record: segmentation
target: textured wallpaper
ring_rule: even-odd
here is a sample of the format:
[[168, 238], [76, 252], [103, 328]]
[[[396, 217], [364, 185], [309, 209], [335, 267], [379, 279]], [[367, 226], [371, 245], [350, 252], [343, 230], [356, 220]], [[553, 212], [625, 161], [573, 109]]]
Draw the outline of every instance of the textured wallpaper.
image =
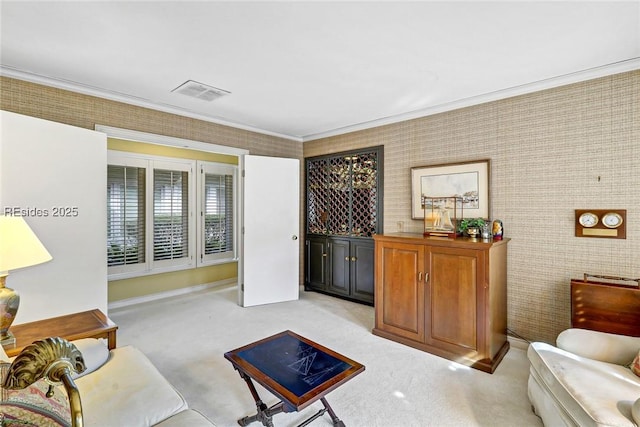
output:
[[[91, 129], [99, 124], [248, 149], [254, 154], [300, 158], [384, 144], [384, 232], [396, 232], [398, 222], [403, 222], [405, 231], [421, 232], [422, 222], [411, 219], [410, 168], [418, 166], [491, 158], [491, 217], [501, 219], [505, 227], [505, 235], [510, 238], [508, 261], [508, 328], [528, 340], [554, 341], [558, 333], [570, 325], [569, 279], [582, 277], [583, 273], [640, 277], [640, 71], [633, 71], [357, 132], [305, 143], [303, 148], [300, 143], [38, 85], [4, 77], [0, 78], [0, 107], [6, 110]], [[627, 240], [574, 237], [574, 209], [627, 209]]]
[[[398, 232], [398, 222], [403, 222], [405, 231], [421, 232], [422, 221], [411, 220], [410, 168], [418, 166], [491, 158], [491, 218], [503, 220], [506, 237], [510, 237], [508, 260], [508, 329], [525, 339], [553, 342], [560, 331], [570, 326], [570, 278], [582, 278], [583, 272], [640, 278], [640, 71], [633, 71], [376, 128], [305, 143], [304, 157], [369, 146], [384, 145], [384, 232]], [[627, 209], [627, 240], [574, 237], [574, 209]]]

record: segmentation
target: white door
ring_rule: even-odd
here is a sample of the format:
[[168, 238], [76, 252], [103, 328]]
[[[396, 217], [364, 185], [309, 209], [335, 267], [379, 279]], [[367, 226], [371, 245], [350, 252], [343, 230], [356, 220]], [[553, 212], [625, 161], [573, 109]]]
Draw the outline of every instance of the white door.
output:
[[239, 276], [239, 304], [245, 307], [263, 304], [295, 300], [299, 297], [299, 200], [300, 195], [299, 178], [299, 159], [292, 159], [244, 155], [243, 222], [244, 231]]

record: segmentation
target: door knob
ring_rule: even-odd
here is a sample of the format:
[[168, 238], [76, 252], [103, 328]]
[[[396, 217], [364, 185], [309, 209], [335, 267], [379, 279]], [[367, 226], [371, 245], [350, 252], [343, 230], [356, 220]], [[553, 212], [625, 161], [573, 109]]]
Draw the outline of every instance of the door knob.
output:
[[293, 235], [292, 237], [292, 241], [293, 239], [294, 241], [298, 239], [298, 236], [297, 235]]

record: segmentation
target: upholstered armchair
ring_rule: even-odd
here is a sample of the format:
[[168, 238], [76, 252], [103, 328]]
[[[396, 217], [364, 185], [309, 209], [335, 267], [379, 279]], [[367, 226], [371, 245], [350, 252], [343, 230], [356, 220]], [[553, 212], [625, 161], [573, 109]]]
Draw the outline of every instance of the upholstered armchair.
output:
[[530, 374], [528, 384], [528, 394], [534, 410], [541, 418], [545, 426], [600, 427], [636, 427], [640, 424], [640, 338], [581, 329], [569, 329], [560, 333], [556, 341], [556, 346], [540, 342], [533, 342], [528, 349], [528, 357], [530, 361]]
[[[57, 425], [70, 425], [74, 427], [83, 427], [82, 405], [79, 391], [74, 382], [72, 375], [82, 373], [85, 369], [85, 363], [82, 354], [75, 345], [62, 338], [48, 338], [34, 342], [27, 347], [10, 363], [3, 363], [0, 372], [2, 395], [0, 418], [2, 427], [32, 425], [42, 426]], [[58, 386], [64, 387], [64, 393]]]

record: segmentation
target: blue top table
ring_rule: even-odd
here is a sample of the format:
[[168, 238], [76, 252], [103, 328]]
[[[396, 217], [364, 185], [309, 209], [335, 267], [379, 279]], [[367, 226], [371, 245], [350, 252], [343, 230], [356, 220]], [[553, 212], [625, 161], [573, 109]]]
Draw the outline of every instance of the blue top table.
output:
[[[306, 425], [328, 411], [335, 426], [344, 426], [330, 407], [324, 396], [366, 369], [363, 365], [306, 338], [287, 330], [228, 352], [224, 355], [232, 364], [246, 382], [254, 398], [258, 411], [256, 415], [238, 420], [240, 425], [246, 425], [255, 421], [260, 421], [266, 426], [272, 426], [271, 416], [277, 413], [299, 411], [320, 399], [325, 407], [301, 425]], [[280, 399], [281, 401], [270, 408], [266, 407], [255, 390], [252, 380], [256, 381]]]

